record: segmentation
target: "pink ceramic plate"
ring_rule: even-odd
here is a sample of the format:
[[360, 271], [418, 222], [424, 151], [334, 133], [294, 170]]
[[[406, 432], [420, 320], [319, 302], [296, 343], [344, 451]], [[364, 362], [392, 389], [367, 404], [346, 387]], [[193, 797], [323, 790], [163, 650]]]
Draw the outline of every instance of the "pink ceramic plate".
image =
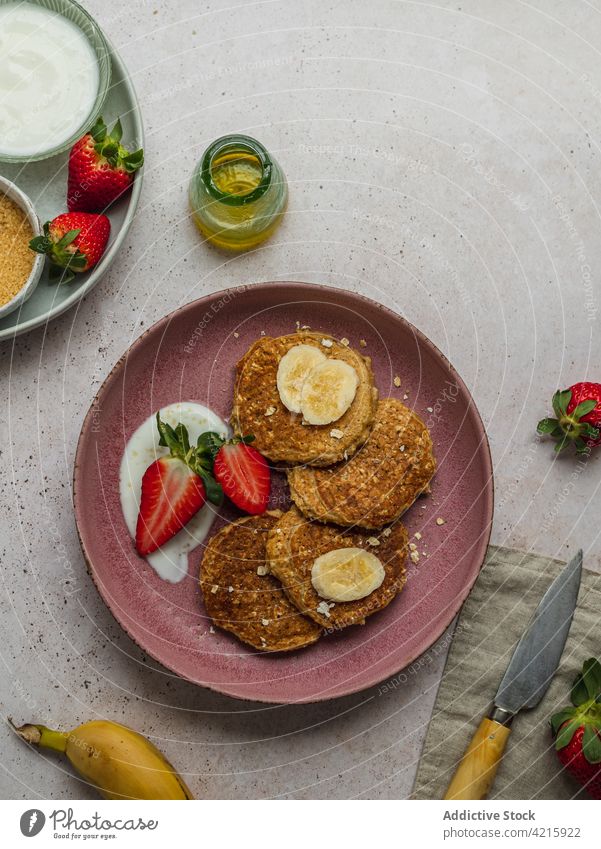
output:
[[[489, 538], [493, 508], [492, 466], [482, 421], [464, 383], [436, 347], [402, 318], [380, 305], [359, 295], [326, 287], [296, 283], [269, 283], [222, 291], [187, 305], [159, 321], [136, 341], [108, 376], [85, 420], [78, 445], [74, 479], [75, 514], [83, 551], [101, 596], [130, 637], [161, 664], [190, 681], [236, 697], [276, 703], [311, 702], [345, 695], [375, 684], [405, 668], [437, 640], [458, 611], [480, 571]], [[406, 403], [414, 407], [431, 429], [439, 465], [431, 495], [419, 500], [403, 519], [411, 534], [421, 531], [419, 564], [410, 563], [407, 589], [385, 610], [367, 620], [367, 624], [322, 638], [315, 646], [289, 654], [261, 655], [222, 631], [211, 633], [196, 580], [203, 549], [191, 553], [187, 578], [175, 585], [163, 582], [136, 553], [122, 517], [118, 485], [121, 454], [125, 444], [138, 425], [161, 406], [188, 399], [206, 404], [226, 419], [230, 413], [235, 363], [260, 334], [278, 335], [294, 331], [298, 323], [349, 339], [371, 357], [381, 397], [409, 395]], [[280, 473], [273, 493], [274, 505], [281, 506], [287, 492]], [[235, 516], [235, 510], [225, 508], [213, 528]], [[394, 387], [394, 376], [402, 375], [402, 387]]]

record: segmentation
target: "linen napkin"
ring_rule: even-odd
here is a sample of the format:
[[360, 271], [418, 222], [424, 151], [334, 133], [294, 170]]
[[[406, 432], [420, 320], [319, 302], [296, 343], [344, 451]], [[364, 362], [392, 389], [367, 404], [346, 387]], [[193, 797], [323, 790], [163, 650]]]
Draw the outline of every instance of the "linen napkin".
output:
[[[412, 795], [416, 799], [442, 799], [455, 769], [482, 717], [488, 710], [515, 647], [548, 586], [563, 567], [563, 561], [491, 545], [482, 570], [460, 613], [426, 737]], [[543, 700], [534, 710], [521, 712], [514, 720], [507, 748], [489, 798], [494, 799], [567, 799], [586, 795], [575, 781], [563, 771], [554, 751], [549, 721], [552, 714], [569, 704], [570, 688], [585, 659], [593, 656], [601, 659], [601, 576], [584, 568], [578, 603], [560, 666]]]

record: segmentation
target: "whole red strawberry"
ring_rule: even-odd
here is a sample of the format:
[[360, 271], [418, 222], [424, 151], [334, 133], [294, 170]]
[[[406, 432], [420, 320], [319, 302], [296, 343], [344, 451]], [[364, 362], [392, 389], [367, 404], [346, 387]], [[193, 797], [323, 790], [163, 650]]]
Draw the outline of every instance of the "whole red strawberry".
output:
[[160, 436], [159, 444], [170, 449], [169, 455], [156, 459], [146, 470], [143, 476], [135, 542], [138, 553], [144, 556], [155, 551], [180, 531], [201, 508], [207, 499], [218, 506], [224, 497], [221, 488], [214, 480], [211, 473], [212, 455], [199, 440], [198, 446], [190, 446], [188, 432], [181, 422], [175, 429], [162, 421], [157, 413], [157, 426]]
[[110, 234], [110, 220], [104, 215], [77, 212], [62, 214], [44, 224], [44, 235], [36, 237], [29, 242], [31, 250], [48, 255], [51, 263], [51, 277], [60, 282], [70, 282], [76, 274], [84, 272], [96, 265], [104, 253]]
[[571, 692], [572, 707], [566, 708], [553, 716], [551, 722], [558, 757], [564, 767], [585, 789], [592, 798], [601, 800], [601, 664], [593, 657], [584, 662], [582, 672], [578, 675]]
[[538, 424], [537, 430], [539, 434], [546, 434], [557, 440], [555, 451], [559, 453], [570, 444], [574, 445], [578, 454], [588, 453], [590, 448], [601, 444], [601, 384], [590, 382], [580, 382], [572, 385], [569, 389], [555, 392], [552, 401], [554, 411], [557, 418], [544, 418]]
[[135, 171], [142, 166], [144, 157], [142, 148], [132, 153], [121, 145], [122, 129], [119, 119], [110, 134], [101, 116], [92, 129], [74, 144], [69, 157], [67, 206], [70, 211], [103, 211], [127, 190], [133, 182]]

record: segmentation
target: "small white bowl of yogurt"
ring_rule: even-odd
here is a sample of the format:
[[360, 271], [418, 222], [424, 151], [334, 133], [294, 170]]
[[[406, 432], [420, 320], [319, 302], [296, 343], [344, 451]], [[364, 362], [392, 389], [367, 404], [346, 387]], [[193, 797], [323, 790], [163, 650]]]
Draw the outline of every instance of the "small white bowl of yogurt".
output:
[[44, 159], [66, 150], [90, 128], [100, 113], [110, 85], [111, 67], [110, 54], [105, 38], [96, 23], [84, 9], [72, 0], [0, 0], [0, 161], [19, 162]]

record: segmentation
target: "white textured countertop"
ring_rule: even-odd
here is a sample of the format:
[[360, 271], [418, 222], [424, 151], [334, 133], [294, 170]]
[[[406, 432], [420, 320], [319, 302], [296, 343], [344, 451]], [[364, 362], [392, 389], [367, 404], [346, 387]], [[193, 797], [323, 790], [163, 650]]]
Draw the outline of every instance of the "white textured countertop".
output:
[[[186, 776], [195, 794], [210, 797], [403, 797], [408, 795], [444, 660], [446, 638], [411, 670], [404, 685], [314, 706], [264, 708], [227, 699], [178, 680], [154, 664], [120, 631], [88, 578], [77, 540], [71, 506], [71, 474], [77, 435], [93, 396], [112, 365], [141, 331], [180, 304], [230, 285], [276, 279], [320, 282], [361, 292], [400, 311], [434, 341], [456, 366], [472, 391], [488, 430], [495, 466], [497, 498], [493, 541], [563, 558], [582, 544], [589, 567], [599, 568], [599, 491], [601, 457], [579, 464], [570, 456], [554, 461], [552, 448], [535, 437], [536, 421], [547, 412], [552, 390], [583, 378], [601, 379], [600, 290], [601, 2], [474, 0], [432, 3], [388, 0], [221, 2], [134, 0], [127, 4], [89, 0], [86, 4], [121, 52], [139, 95], [147, 131], [145, 180], [139, 212], [122, 252], [106, 277], [80, 305], [47, 326], [1, 347], [3, 386], [8, 388], [8, 428], [3, 426], [0, 627], [0, 701], [2, 714], [69, 728], [99, 715], [124, 722], [151, 736]], [[227, 258], [202, 244], [187, 217], [186, 188], [192, 166], [211, 139], [236, 130], [256, 136], [279, 158], [291, 185], [290, 209], [273, 241], [251, 254]], [[37, 756], [2, 730], [1, 797], [81, 798], [95, 795], [56, 759]]]

